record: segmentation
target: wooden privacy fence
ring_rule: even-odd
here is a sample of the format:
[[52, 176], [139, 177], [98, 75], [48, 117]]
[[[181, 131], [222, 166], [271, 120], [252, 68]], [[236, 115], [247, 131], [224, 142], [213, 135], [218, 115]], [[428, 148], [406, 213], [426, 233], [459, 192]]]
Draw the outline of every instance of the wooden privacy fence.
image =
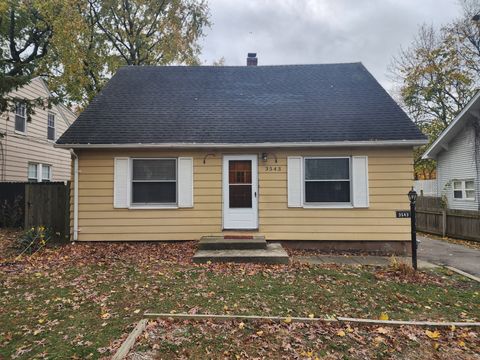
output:
[[42, 225], [53, 230], [55, 232], [60, 234], [61, 238], [68, 238], [69, 234], [69, 214], [70, 200], [69, 193], [70, 183], [57, 182], [55, 183], [25, 183], [25, 229], [35, 226]]
[[417, 202], [417, 213], [416, 222], [417, 230], [442, 236], [446, 236], [454, 238], [473, 240], [480, 241], [480, 211], [474, 211], [445, 209], [442, 205], [442, 200], [438, 197], [418, 197]]
[[36, 226], [44, 226], [52, 229], [55, 233], [59, 233], [62, 239], [68, 238], [69, 234], [69, 216], [70, 198], [69, 194], [70, 184], [61, 182], [45, 182], [41, 183], [19, 182], [14, 183], [0, 183], [0, 227], [23, 227], [26, 229]]

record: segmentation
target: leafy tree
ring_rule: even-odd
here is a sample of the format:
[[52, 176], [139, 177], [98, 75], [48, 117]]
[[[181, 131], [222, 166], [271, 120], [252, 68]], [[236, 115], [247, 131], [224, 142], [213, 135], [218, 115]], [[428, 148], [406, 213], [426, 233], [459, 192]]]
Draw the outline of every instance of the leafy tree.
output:
[[73, 0], [67, 16], [71, 24], [70, 28], [59, 27], [55, 34], [53, 46], [44, 65], [43, 73], [48, 74], [49, 86], [58, 96], [71, 105], [74, 104], [80, 108], [89, 103], [92, 99], [101, 89], [111, 75], [111, 69], [116, 69], [118, 62], [106, 42], [106, 38], [98, 29], [94, 13], [88, 2], [77, 0]]
[[90, 0], [86, 1], [72, 0], [76, 3], [73, 16], [77, 25], [75, 29], [76, 38], [69, 41], [64, 41], [72, 32], [59, 36], [49, 55], [50, 59], [47, 63], [52, 67], [49, 84], [54, 91], [68, 101], [82, 107], [88, 104], [101, 89], [118, 67], [125, 65], [163, 65], [175, 63], [197, 64], [200, 48], [197, 42], [202, 35], [204, 27], [209, 25], [209, 16], [207, 4], [202, 0]]
[[[473, 32], [474, 25], [471, 14], [475, 7], [470, 7], [474, 2], [466, 0], [462, 3], [466, 10], [463, 18], [438, 30], [430, 26], [422, 26], [417, 36], [408, 49], [402, 49], [392, 63], [391, 71], [400, 85], [400, 102], [423, 132], [428, 136], [431, 144], [468, 102], [474, 94], [480, 80], [480, 75], [478, 68], [480, 59], [478, 50], [479, 34]], [[429, 145], [425, 145], [415, 151], [415, 178], [430, 178], [435, 175], [435, 163], [431, 160], [422, 160], [421, 156]], [[479, 4], [475, 8], [480, 11]]]
[[14, 108], [16, 101], [22, 101], [26, 106], [28, 115], [32, 114], [34, 105], [44, 104], [41, 99], [37, 99], [29, 101], [12, 97], [8, 93], [28, 83], [34, 75], [39, 64], [46, 55], [50, 45], [53, 33], [53, 29], [51, 24], [40, 10], [35, 1], [0, 0], [0, 113]]
[[197, 64], [200, 48], [197, 41], [203, 34], [204, 27], [209, 25], [207, 4], [203, 1], [187, 0], [89, 0], [90, 5], [95, 17], [96, 23], [101, 31], [107, 38], [113, 50], [123, 61], [127, 65], [152, 65], [169, 64], [173, 62], [192, 64]]

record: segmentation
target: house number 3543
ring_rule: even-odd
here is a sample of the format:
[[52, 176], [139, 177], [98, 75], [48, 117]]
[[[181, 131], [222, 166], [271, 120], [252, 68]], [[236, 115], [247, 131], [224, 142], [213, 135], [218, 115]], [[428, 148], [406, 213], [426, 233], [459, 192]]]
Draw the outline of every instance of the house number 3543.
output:
[[266, 166], [265, 169], [266, 172], [280, 172], [281, 170], [281, 166]]

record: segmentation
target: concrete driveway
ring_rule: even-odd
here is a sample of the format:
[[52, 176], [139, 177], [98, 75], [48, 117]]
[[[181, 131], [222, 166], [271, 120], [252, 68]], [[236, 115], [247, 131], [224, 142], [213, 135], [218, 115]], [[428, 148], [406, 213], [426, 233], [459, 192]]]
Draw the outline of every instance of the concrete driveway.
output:
[[437, 240], [421, 236], [418, 236], [419, 243], [418, 254], [419, 259], [428, 261], [440, 265], [445, 265], [454, 267], [476, 276], [480, 276], [480, 250], [473, 249], [460, 245], [450, 243], [445, 241]]

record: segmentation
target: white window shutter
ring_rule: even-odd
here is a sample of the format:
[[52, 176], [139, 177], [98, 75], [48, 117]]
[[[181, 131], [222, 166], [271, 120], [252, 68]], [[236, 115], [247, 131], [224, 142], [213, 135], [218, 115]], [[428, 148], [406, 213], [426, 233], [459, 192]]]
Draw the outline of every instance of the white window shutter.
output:
[[115, 158], [114, 161], [114, 208], [127, 208], [129, 205], [129, 167], [129, 158]]
[[179, 157], [178, 160], [178, 207], [184, 208], [193, 207], [193, 158], [189, 157]]
[[293, 157], [288, 157], [287, 161], [288, 183], [288, 207], [302, 207], [302, 185], [303, 181], [302, 168], [302, 157], [292, 156]]
[[353, 207], [365, 208], [369, 207], [369, 200], [368, 177], [368, 156], [352, 156], [352, 163], [353, 197]]

